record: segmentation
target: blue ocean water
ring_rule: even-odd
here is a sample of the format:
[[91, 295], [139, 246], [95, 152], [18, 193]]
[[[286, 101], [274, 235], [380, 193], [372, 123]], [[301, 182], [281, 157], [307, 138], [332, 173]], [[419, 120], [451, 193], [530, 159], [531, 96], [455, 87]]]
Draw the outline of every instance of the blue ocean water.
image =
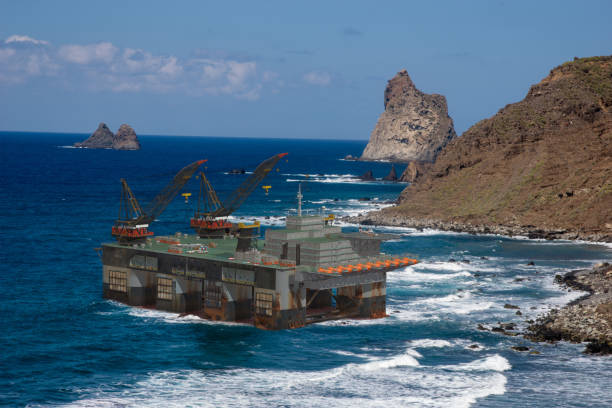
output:
[[[121, 176], [126, 178], [141, 203], [147, 203], [185, 164], [207, 158], [207, 174], [222, 199], [246, 177], [226, 174], [231, 168], [253, 169], [260, 161], [278, 152], [290, 153], [264, 183], [273, 186], [267, 196], [259, 187], [234, 217], [260, 221], [268, 228], [283, 224], [282, 218], [294, 210], [298, 182], [302, 182], [306, 210], [348, 215], [384, 207], [399, 194], [405, 185], [380, 182], [361, 183], [357, 176], [372, 168], [376, 177], [387, 175], [389, 163], [360, 163], [338, 160], [347, 154], [360, 154], [364, 141], [283, 140], [142, 136], [142, 150], [133, 152], [66, 148], [87, 136], [70, 134], [33, 134], [0, 132], [0, 322], [0, 404], [8, 406], [212, 406], [308, 407], [313, 406], [515, 407], [532, 406], [604, 407], [612, 405], [612, 358], [581, 355], [581, 344], [533, 344], [523, 339], [477, 330], [478, 323], [489, 326], [501, 321], [524, 325], [526, 320], [581, 295], [577, 292], [566, 292], [553, 285], [554, 275], [612, 258], [612, 247], [585, 243], [551, 242], [406, 229], [379, 228], [400, 234], [401, 239], [383, 244], [385, 253], [417, 253], [422, 263], [388, 273], [387, 319], [326, 322], [291, 331], [263, 331], [244, 325], [208, 322], [197, 318], [135, 308], [102, 299], [101, 263], [94, 248], [111, 239], [110, 226], [117, 215]], [[186, 232], [193, 205], [178, 198], [151, 228], [158, 234]], [[537, 355], [511, 351], [513, 345], [526, 345], [541, 352]], [[503, 307], [506, 302], [521, 306], [522, 317]], [[187, 185], [186, 191], [197, 193], [196, 182]]]

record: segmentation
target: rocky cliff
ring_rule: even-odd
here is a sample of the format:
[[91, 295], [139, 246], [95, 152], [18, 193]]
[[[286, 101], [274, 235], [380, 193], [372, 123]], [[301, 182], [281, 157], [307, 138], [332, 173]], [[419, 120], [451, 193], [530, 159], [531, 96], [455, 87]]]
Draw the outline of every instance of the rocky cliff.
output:
[[481, 232], [517, 233], [550, 238], [577, 238], [612, 241], [612, 56], [577, 59], [555, 68], [539, 83], [532, 86], [524, 100], [504, 107], [495, 115], [478, 123], [447, 145], [427, 172], [401, 194], [399, 206], [365, 217], [371, 222], [433, 227]]
[[110, 148], [118, 150], [137, 150], [141, 148], [135, 132], [129, 125], [123, 123], [115, 135], [114, 135], [105, 123], [100, 123], [97, 129], [89, 138], [82, 142], [78, 142], [74, 144], [75, 147], [92, 148]]
[[441, 149], [452, 139], [456, 136], [452, 120], [449, 116], [445, 97], [437, 94], [426, 94], [417, 89], [404, 69], [389, 81], [384, 93], [384, 101], [385, 111], [381, 114], [375, 127], [371, 134], [369, 142], [360, 159], [365, 160], [385, 160], [401, 162], [418, 161], [433, 161]]

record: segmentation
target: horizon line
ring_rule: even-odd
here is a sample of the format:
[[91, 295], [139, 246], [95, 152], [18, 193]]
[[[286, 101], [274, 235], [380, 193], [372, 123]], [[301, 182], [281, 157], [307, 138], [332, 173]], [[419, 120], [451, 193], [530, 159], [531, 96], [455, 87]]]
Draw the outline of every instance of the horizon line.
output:
[[[335, 138], [313, 137], [297, 137], [293, 138], [285, 137], [287, 138], [270, 136], [228, 136], [230, 135], [222, 136], [200, 135], [188, 135], [182, 134], [178, 135], [162, 134], [152, 134], [144, 133], [142, 134], [137, 134], [137, 137], [182, 137], [205, 138], [218, 138], [241, 139], [267, 139], [280, 140], [284, 139], [291, 140], [325, 140], [348, 141], [357, 141], [361, 142], [365, 141], [369, 141], [369, 138], [365, 139]], [[6, 133], [37, 134], [66, 135], [87, 135], [91, 136], [92, 133], [72, 132], [46, 131], [32, 131], [10, 130], [0, 130], [0, 135]]]

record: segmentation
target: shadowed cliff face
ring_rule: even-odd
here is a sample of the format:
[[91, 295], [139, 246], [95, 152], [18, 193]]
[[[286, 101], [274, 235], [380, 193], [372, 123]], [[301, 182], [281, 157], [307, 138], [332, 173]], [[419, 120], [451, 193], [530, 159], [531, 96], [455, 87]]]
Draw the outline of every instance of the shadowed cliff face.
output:
[[402, 162], [417, 161], [433, 161], [439, 152], [452, 138], [456, 137], [452, 120], [449, 116], [445, 97], [437, 94], [425, 94], [417, 89], [404, 69], [388, 82], [384, 95], [385, 112], [382, 113], [371, 135], [370, 140], [362, 155], [360, 160], [386, 160]]
[[532, 86], [524, 100], [505, 107], [492, 117], [479, 122], [445, 147], [430, 170], [415, 184], [405, 189], [400, 198], [400, 205], [387, 212], [399, 215], [456, 221], [465, 223], [531, 226], [539, 228], [598, 233], [612, 236], [612, 56], [578, 59], [564, 64], [552, 70], [548, 76], [536, 85]]

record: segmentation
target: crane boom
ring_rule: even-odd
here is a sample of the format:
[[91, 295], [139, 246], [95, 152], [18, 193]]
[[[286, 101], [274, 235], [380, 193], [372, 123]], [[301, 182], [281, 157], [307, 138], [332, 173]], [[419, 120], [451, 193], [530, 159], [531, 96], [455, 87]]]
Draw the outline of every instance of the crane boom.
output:
[[240, 207], [257, 186], [268, 174], [271, 171], [281, 158], [285, 157], [288, 153], [281, 153], [269, 158], [261, 163], [254, 171], [227, 199], [220, 203], [214, 190], [210, 184], [204, 173], [201, 174], [200, 191], [198, 202], [198, 208], [194, 216], [190, 221], [190, 226], [197, 232], [200, 237], [213, 238], [219, 238], [241, 228], [239, 225], [235, 225], [222, 218], [228, 216]]
[[154, 235], [147, 228], [166, 208], [193, 175], [202, 163], [208, 160], [200, 160], [190, 164], [177, 173], [173, 179], [152, 201], [143, 211], [127, 183], [125, 179], [121, 179], [122, 187], [122, 192], [119, 212], [119, 216], [112, 228], [112, 235], [116, 237], [121, 242], [139, 240]]
[[140, 223], [150, 223], [160, 215], [193, 175], [202, 163], [206, 162], [208, 160], [200, 160], [190, 164], [182, 169], [173, 179], [152, 201], [146, 208]]
[[288, 153], [280, 153], [262, 162], [246, 180], [232, 193], [228, 199], [224, 201], [222, 206], [210, 214], [211, 217], [224, 217], [231, 214], [240, 207], [256, 187], [268, 174], [278, 162], [281, 158], [285, 157]]

